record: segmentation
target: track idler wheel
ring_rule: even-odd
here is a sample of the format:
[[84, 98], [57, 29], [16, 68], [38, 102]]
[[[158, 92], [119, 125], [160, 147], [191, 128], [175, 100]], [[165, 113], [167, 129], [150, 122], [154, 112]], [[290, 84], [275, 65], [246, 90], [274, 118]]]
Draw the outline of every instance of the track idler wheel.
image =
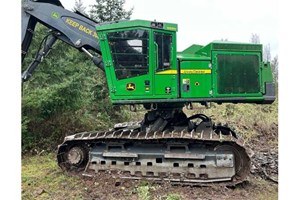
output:
[[80, 169], [84, 168], [87, 164], [89, 158], [88, 153], [88, 149], [85, 147], [81, 145], [75, 145], [68, 149], [69, 150], [65, 152], [64, 157], [64, 168], [66, 168], [68, 170], [76, 169]]
[[76, 147], [71, 148], [68, 153], [67, 155], [67, 159], [70, 164], [76, 166], [80, 166], [83, 162], [85, 159], [85, 155], [83, 154], [85, 154], [82, 148], [78, 147], [74, 146]]

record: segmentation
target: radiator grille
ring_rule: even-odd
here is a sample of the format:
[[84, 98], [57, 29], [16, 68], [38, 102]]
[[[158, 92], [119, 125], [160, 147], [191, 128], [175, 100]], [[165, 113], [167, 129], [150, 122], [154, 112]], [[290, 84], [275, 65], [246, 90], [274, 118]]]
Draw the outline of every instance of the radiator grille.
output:
[[217, 57], [217, 64], [218, 76], [217, 80], [218, 92], [220, 94], [234, 94], [253, 93], [257, 93], [260, 91], [259, 76], [259, 57], [256, 55], [236, 55], [219, 54]]

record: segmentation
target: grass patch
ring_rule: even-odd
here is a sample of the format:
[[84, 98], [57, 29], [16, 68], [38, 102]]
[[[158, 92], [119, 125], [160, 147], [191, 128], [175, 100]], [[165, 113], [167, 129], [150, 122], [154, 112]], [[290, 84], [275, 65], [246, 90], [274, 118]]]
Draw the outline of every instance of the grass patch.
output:
[[260, 190], [257, 190], [256, 192], [255, 199], [260, 200], [277, 200], [278, 198], [278, 185], [274, 184], [270, 184], [270, 182], [260, 178], [257, 178], [254, 183], [256, 188]]
[[150, 200], [151, 198], [150, 194], [150, 190], [154, 188], [149, 185], [140, 185], [142, 186], [138, 186], [136, 189], [136, 193], [137, 193], [140, 200]]
[[167, 200], [181, 200], [181, 195], [174, 193], [176, 194], [169, 194], [166, 199]]
[[137, 194], [139, 200], [151, 200], [153, 199], [152, 195], [153, 191], [157, 190], [156, 189], [155, 185], [153, 185], [147, 181], [145, 180], [141, 180], [138, 184], [138, 185], [134, 187], [133, 192], [133, 194]]
[[150, 186], [146, 185], [147, 186], [140, 186], [136, 188], [137, 193], [139, 198], [142, 200], [150, 200]]
[[83, 186], [79, 178], [75, 176], [70, 176], [62, 172], [60, 168], [57, 165], [54, 153], [43, 156], [35, 156], [31, 157], [23, 158], [22, 163], [22, 176], [21, 174], [22, 182], [22, 199], [82, 199], [83, 195], [81, 191]]

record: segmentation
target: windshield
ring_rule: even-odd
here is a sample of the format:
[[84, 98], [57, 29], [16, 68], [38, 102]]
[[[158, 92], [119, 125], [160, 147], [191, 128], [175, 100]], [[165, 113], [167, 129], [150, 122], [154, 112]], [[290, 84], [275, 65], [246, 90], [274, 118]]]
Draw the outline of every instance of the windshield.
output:
[[149, 73], [148, 61], [149, 43], [149, 35], [148, 31], [144, 30], [129, 30], [127, 31], [121, 31], [117, 32], [107, 33], [110, 49], [112, 54], [113, 62], [117, 79], [123, 79], [137, 76], [147, 74]]

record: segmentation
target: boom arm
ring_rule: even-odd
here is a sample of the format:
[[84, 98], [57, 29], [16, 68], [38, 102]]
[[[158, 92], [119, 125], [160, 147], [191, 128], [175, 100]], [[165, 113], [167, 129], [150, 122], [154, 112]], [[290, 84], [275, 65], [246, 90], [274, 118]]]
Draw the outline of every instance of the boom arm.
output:
[[34, 60], [22, 75], [22, 81], [27, 81], [43, 58], [47, 55], [56, 41], [58, 39], [70, 45], [75, 48], [88, 54], [96, 66], [104, 70], [102, 59], [90, 53], [89, 50], [101, 55], [101, 50], [98, 41], [98, 37], [95, 28], [96, 22], [83, 15], [77, 11], [73, 12], [64, 9], [59, 0], [39, 0], [35, 1], [27, 0], [22, 3], [22, 63], [24, 59], [31, 43], [35, 27], [38, 22], [49, 28], [49, 34], [44, 39], [41, 44], [41, 46]]

